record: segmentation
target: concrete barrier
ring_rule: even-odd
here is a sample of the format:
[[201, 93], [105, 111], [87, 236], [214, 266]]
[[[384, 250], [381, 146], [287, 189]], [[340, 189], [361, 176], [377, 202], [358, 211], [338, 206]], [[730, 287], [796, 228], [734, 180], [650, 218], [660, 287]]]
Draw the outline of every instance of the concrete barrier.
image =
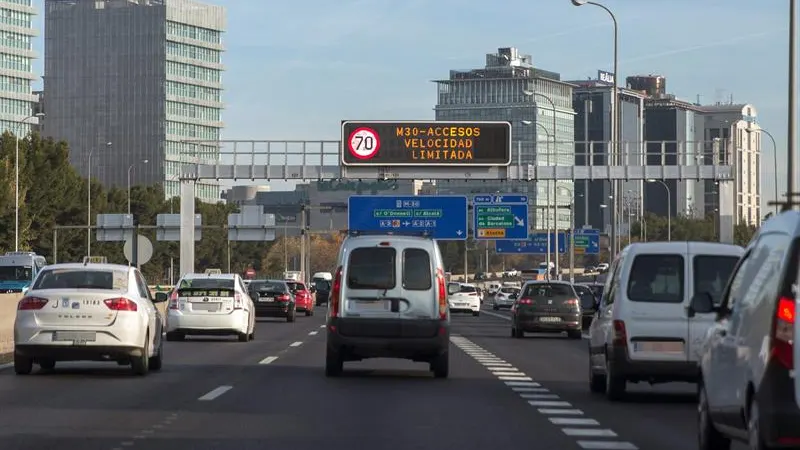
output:
[[13, 351], [13, 327], [16, 315], [16, 311], [17, 305], [22, 296], [21, 294], [0, 294], [0, 354], [9, 353]]

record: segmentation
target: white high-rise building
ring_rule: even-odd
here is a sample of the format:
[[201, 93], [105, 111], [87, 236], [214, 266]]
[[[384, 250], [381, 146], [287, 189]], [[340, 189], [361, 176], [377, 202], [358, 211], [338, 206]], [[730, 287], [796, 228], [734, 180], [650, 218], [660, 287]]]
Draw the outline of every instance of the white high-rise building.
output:
[[33, 71], [32, 64], [37, 55], [33, 50], [33, 40], [39, 33], [33, 26], [33, 18], [37, 14], [31, 0], [0, 0], [0, 132], [9, 131], [18, 135], [26, 135], [37, 122], [35, 118], [31, 117], [34, 113], [34, 106], [38, 101], [38, 97], [32, 93], [32, 84], [38, 77]]

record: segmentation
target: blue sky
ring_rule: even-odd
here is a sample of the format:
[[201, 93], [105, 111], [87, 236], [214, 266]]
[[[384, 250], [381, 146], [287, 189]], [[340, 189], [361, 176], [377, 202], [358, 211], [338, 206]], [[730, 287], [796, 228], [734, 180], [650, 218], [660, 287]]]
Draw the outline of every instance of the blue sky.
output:
[[[562, 73], [562, 79], [580, 79], [596, 75], [597, 69], [612, 70], [612, 25], [605, 12], [593, 6], [573, 7], [569, 0], [506, 0], [499, 2], [447, 0], [211, 0], [228, 8], [225, 63], [226, 139], [337, 139], [341, 119], [432, 119], [436, 99], [433, 79], [446, 78], [449, 70], [482, 67], [485, 54], [512, 45], [533, 56], [535, 66]], [[751, 102], [758, 108], [760, 125], [773, 133], [778, 141], [779, 171], [785, 158], [787, 94], [788, 2], [733, 0], [604, 0], [620, 22], [620, 76], [652, 73], [667, 76], [667, 90], [683, 99], [711, 103], [733, 98], [735, 102]], [[764, 197], [770, 200], [774, 191], [771, 148], [765, 148]], [[784, 190], [786, 174], [778, 173], [778, 188]], [[43, 0], [34, 0], [41, 12]], [[44, 50], [41, 38], [36, 49]]]

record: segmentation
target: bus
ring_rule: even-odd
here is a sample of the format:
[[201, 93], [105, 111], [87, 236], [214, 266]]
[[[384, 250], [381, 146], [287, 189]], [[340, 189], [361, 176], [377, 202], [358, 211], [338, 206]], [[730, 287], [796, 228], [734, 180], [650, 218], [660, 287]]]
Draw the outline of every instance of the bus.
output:
[[27, 290], [41, 270], [47, 265], [46, 258], [33, 252], [8, 252], [0, 257], [0, 293], [21, 293]]

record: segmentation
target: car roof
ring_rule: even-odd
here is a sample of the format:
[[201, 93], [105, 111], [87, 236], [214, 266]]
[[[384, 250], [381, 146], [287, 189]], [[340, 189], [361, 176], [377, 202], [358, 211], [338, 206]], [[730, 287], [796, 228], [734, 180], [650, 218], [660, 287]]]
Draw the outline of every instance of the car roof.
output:
[[554, 284], [571, 285], [573, 284], [566, 281], [560, 280], [531, 280], [524, 283], [527, 284]]
[[88, 269], [100, 271], [128, 271], [133, 267], [121, 264], [99, 263], [58, 263], [46, 266], [47, 269]]
[[762, 234], [780, 231], [795, 236], [800, 236], [800, 211], [792, 210], [789, 210], [773, 216], [766, 221], [763, 222], [757, 232], [753, 237], [750, 243], [751, 246]]
[[228, 273], [216, 274], [194, 273], [191, 273], [184, 275], [183, 279], [236, 279], [237, 274]]
[[430, 244], [434, 243], [434, 239], [427, 237], [402, 235], [384, 234], [386, 235], [375, 235], [349, 236], [343, 241], [342, 246], [376, 246], [382, 242], [390, 241], [391, 242], [400, 242], [410, 244], [414, 243], [423, 244]]
[[742, 255], [744, 251], [743, 247], [732, 244], [714, 242], [694, 241], [670, 241], [668, 242], [657, 242], [635, 243], [626, 246], [621, 253], [623, 256], [629, 254], [637, 254], [658, 253], [674, 252], [703, 253], [725, 255], [725, 254]]

